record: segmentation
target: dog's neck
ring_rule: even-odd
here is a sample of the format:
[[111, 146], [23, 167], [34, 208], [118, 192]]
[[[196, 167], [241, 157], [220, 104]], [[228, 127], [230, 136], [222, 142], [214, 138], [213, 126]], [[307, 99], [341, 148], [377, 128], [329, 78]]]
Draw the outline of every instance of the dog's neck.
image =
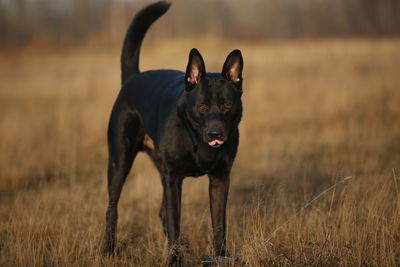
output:
[[197, 135], [195, 131], [185, 115], [186, 111], [184, 106], [180, 105], [179, 105], [177, 109], [177, 114], [179, 118], [187, 132], [189, 136], [192, 146], [193, 152], [197, 152], [198, 148], [198, 143], [196, 140], [196, 135]]

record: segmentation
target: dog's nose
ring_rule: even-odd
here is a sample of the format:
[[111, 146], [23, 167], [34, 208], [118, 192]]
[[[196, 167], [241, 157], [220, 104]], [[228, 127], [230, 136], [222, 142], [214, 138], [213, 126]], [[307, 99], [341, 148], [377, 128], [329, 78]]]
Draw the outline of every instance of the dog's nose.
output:
[[208, 129], [207, 132], [207, 137], [211, 140], [221, 140], [223, 136], [222, 131], [217, 129]]

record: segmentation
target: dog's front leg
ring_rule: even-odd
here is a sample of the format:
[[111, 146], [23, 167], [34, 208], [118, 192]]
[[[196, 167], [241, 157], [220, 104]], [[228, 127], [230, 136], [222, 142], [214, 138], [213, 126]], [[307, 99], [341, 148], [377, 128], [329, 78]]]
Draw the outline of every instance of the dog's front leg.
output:
[[182, 258], [179, 252], [179, 240], [180, 224], [181, 202], [181, 192], [183, 177], [179, 177], [172, 175], [166, 175], [165, 179], [164, 188], [165, 199], [166, 219], [167, 233], [169, 249], [169, 253], [167, 263], [168, 266], [182, 266]]
[[216, 256], [226, 256], [226, 209], [229, 187], [230, 177], [229, 173], [224, 173], [219, 175], [209, 175], [209, 190], [210, 206], [212, 222], [213, 230], [213, 245]]

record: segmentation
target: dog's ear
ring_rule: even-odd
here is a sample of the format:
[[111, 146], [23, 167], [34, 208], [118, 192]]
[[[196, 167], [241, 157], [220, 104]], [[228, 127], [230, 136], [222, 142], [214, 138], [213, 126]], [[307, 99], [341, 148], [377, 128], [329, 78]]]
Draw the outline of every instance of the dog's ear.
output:
[[233, 83], [237, 85], [241, 85], [242, 83], [243, 57], [242, 59], [241, 51], [237, 49], [231, 52], [228, 56], [223, 66], [222, 72], [221, 74], [224, 78]]
[[187, 84], [186, 89], [188, 90], [192, 89], [194, 85], [200, 82], [204, 77], [206, 73], [205, 66], [203, 59], [199, 51], [195, 48], [194, 48], [190, 51], [188, 63], [187, 65], [185, 78], [186, 86]]

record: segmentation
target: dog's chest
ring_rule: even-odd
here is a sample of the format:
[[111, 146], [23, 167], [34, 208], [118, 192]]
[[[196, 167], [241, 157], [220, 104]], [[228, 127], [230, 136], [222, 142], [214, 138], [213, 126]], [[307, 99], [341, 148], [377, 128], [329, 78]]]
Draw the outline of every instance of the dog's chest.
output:
[[193, 159], [195, 162], [198, 168], [204, 172], [204, 173], [208, 173], [212, 171], [216, 168], [217, 168], [220, 163], [221, 159], [221, 154], [215, 151], [210, 151], [210, 149], [209, 148], [199, 147], [196, 152], [193, 153]]
[[182, 151], [174, 151], [175, 153], [168, 154], [166, 159], [167, 161], [168, 169], [174, 173], [179, 174], [183, 176], [190, 176], [197, 177], [211, 172], [218, 168], [222, 162], [222, 158], [219, 154], [212, 151], [211, 152], [201, 147], [197, 149]]
[[190, 158], [191, 163], [186, 165], [187, 166], [193, 166], [190, 168], [186, 170], [189, 172], [191, 172], [190, 176], [198, 176], [210, 173], [219, 168], [222, 164], [221, 155], [213, 151], [207, 151], [207, 149], [198, 148], [197, 151], [193, 151], [193, 153], [191, 153], [191, 160]]

